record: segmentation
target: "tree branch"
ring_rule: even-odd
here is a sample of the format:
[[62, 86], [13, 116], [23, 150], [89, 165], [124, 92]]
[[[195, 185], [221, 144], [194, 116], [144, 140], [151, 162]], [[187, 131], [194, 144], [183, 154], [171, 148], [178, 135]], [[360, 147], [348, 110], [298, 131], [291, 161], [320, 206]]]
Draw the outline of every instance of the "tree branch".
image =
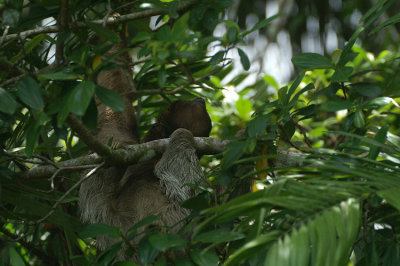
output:
[[[105, 160], [97, 154], [96, 153], [62, 162], [56, 167], [53, 165], [49, 165], [36, 167], [24, 172], [20, 173], [19, 176], [26, 179], [50, 178], [57, 171], [61, 171], [65, 173], [77, 171], [84, 169], [87, 169], [86, 165], [90, 165], [99, 164]], [[117, 165], [129, 165], [134, 164], [140, 161], [144, 161], [152, 158], [157, 155], [161, 155], [165, 150], [169, 143], [169, 138], [156, 140], [140, 144], [126, 146], [124, 149], [118, 149], [113, 152], [118, 153], [121, 160]], [[194, 138], [196, 150], [203, 154], [217, 154], [223, 152], [228, 141], [224, 141], [220, 139], [204, 137], [196, 137]]]
[[[149, 9], [124, 15], [117, 17], [111, 17], [106, 20], [106, 25], [113, 25], [138, 19], [146, 18], [154, 16], [166, 14], [168, 13], [168, 9]], [[19, 39], [25, 39], [28, 37], [45, 33], [55, 33], [59, 31], [59, 27], [56, 25], [53, 26], [39, 27], [35, 29], [31, 30], [24, 31], [16, 34], [12, 34], [6, 35], [2, 38], [3, 42]], [[177, 10], [178, 11], [185, 11], [200, 0], [187, 0], [181, 2]], [[83, 22], [78, 22], [73, 25], [70, 25], [72, 29], [79, 29], [88, 28], [87, 24]], [[104, 22], [104, 20], [102, 19], [90, 21], [92, 22], [90, 23], [101, 24], [101, 26]]]
[[94, 137], [92, 132], [89, 131], [75, 115], [69, 114], [66, 121], [74, 132], [76, 132], [78, 137], [93, 151], [100, 155], [100, 156], [113, 163], [118, 164], [123, 161], [120, 154], [116, 151], [111, 149], [110, 147], [102, 143], [96, 138]]

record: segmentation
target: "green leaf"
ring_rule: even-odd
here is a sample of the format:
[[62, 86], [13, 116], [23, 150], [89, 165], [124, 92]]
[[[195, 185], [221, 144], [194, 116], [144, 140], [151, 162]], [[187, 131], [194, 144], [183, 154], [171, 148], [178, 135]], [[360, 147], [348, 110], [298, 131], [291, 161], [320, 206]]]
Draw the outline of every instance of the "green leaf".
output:
[[379, 97], [375, 99], [374, 99], [367, 103], [362, 106], [363, 108], [368, 109], [377, 109], [377, 108], [385, 106], [391, 103], [392, 103], [396, 106], [399, 107], [398, 105], [392, 98], [388, 97]]
[[400, 23], [400, 14], [396, 14], [384, 22], [377, 26], [372, 30], [370, 34], [373, 34], [388, 26], [393, 25], [399, 23]]
[[381, 197], [387, 201], [388, 203], [394, 207], [399, 211], [400, 211], [400, 196], [399, 198], [400, 193], [400, 189], [398, 188], [390, 188], [392, 189], [382, 190], [377, 192], [377, 195]]
[[250, 66], [250, 62], [249, 59], [246, 54], [242, 49], [238, 48], [238, 51], [240, 58], [241, 63], [245, 71], [249, 70]]
[[337, 100], [330, 100], [320, 106], [320, 110], [330, 112], [335, 112], [337, 111], [351, 108], [353, 105], [353, 103], [349, 101], [336, 99]]
[[351, 89], [355, 91], [359, 94], [363, 96], [370, 97], [376, 97], [382, 94], [381, 88], [378, 86], [374, 84], [366, 83], [355, 83], [357, 84], [352, 84]]
[[263, 76], [264, 81], [268, 84], [274, 87], [275, 89], [279, 89], [279, 86], [274, 77], [271, 76], [266, 74], [266, 75]]
[[243, 233], [226, 231], [221, 229], [216, 229], [218, 230], [215, 230], [198, 235], [194, 240], [198, 242], [209, 243], [214, 243], [214, 244], [233, 241], [241, 239], [245, 237], [245, 235], [241, 234]]
[[39, 128], [51, 119], [45, 113], [41, 112], [31, 123], [28, 127], [27, 131], [26, 132], [26, 142], [25, 153], [30, 157], [33, 153], [34, 148], [38, 140], [41, 128]]
[[56, 72], [43, 74], [39, 75], [38, 79], [53, 80], [75, 80], [80, 78], [80, 75], [79, 75], [75, 73], [60, 71], [62, 72]]
[[338, 206], [325, 210], [313, 220], [301, 225], [299, 229], [294, 229], [290, 234], [286, 234], [284, 238], [275, 243], [268, 251], [265, 265], [283, 266], [290, 265], [302, 266], [309, 265], [347, 265], [351, 252], [359, 230], [360, 225], [361, 213], [359, 203], [353, 199], [349, 199]]
[[225, 53], [224, 51], [220, 51], [218, 52], [212, 56], [212, 57], [209, 62], [210, 64], [215, 66], [216, 65], [218, 64], [223, 60]]
[[165, 85], [167, 78], [166, 70], [164, 66], [163, 65], [157, 73], [157, 82], [160, 87], [163, 88]]
[[[386, 125], [379, 129], [374, 138], [374, 140], [375, 140], [380, 143], [383, 144], [386, 142], [388, 130], [388, 126]], [[370, 148], [368, 156], [368, 158], [372, 160], [376, 160], [380, 151], [380, 147], [378, 147], [375, 145], [371, 145]]]
[[108, 106], [113, 110], [117, 112], [122, 112], [125, 108], [125, 103], [123, 98], [121, 95], [114, 91], [100, 86], [96, 86], [95, 89], [96, 96], [100, 99], [101, 102]]
[[20, 254], [16, 251], [14, 247], [10, 247], [8, 251], [9, 251], [10, 261], [11, 259], [11, 265], [16, 266], [24, 266], [26, 265], [23, 259]]
[[18, 90], [17, 94], [20, 99], [26, 104], [31, 107], [37, 110], [40, 110], [44, 108], [44, 102], [41, 89], [35, 80], [29, 77], [24, 77], [17, 85]]
[[[283, 94], [278, 96], [280, 97], [279, 100], [280, 100], [282, 104], [286, 105], [290, 102], [289, 101], [296, 90], [298, 86], [299, 86], [305, 75], [305, 71], [301, 71], [298, 75], [294, 81], [291, 85], [287, 93], [287, 97], [286, 94], [286, 90], [284, 94], [282, 93], [285, 91], [280, 91], [277, 93], [281, 93]], [[287, 91], [287, 86], [286, 89]]]
[[21, 51], [16, 55], [12, 57], [11, 61], [12, 63], [16, 63], [16, 62], [32, 52], [33, 50], [45, 40], [50, 41], [48, 42], [54, 43], [54, 41], [52, 38], [45, 34], [40, 34], [27, 41], [24, 45], [24, 49]]
[[331, 78], [331, 81], [334, 82], [343, 82], [348, 81], [349, 78], [353, 72], [353, 68], [351, 67], [344, 66], [340, 66], [338, 67], [337, 67], [334, 73]]
[[252, 110], [253, 112], [253, 107], [252, 102], [248, 99], [239, 98], [235, 104], [239, 117], [245, 120], [249, 120], [251, 116]]
[[109, 29], [105, 27], [100, 24], [98, 24], [90, 22], [86, 22], [87, 25], [99, 36], [104, 40], [117, 44], [121, 43], [120, 42], [120, 39], [118, 35]]
[[[253, 239], [249, 241], [238, 249], [232, 254], [231, 254], [225, 262], [224, 266], [236, 265], [240, 265], [240, 261], [242, 261], [253, 256], [253, 255], [257, 254], [257, 248], [261, 247], [265, 247], [276, 239], [278, 235], [276, 231], [271, 231], [273, 232], [268, 232]], [[276, 264], [265, 264], [268, 265], [278, 265]]]
[[153, 247], [160, 251], [164, 251], [171, 248], [185, 248], [186, 246], [186, 240], [177, 235], [173, 234], [156, 234], [149, 237], [149, 241]]
[[318, 69], [333, 68], [333, 66], [330, 60], [324, 56], [314, 53], [304, 53], [294, 56], [292, 59], [293, 64], [298, 67], [304, 69]]
[[135, 36], [130, 42], [131, 45], [144, 41], [150, 40], [152, 35], [151, 33], [145, 32], [138, 32]]
[[228, 42], [228, 43], [232, 44], [236, 43], [238, 35], [238, 33], [239, 33], [237, 28], [235, 27], [229, 27], [229, 28], [226, 34], [226, 38]]
[[357, 110], [354, 115], [354, 125], [358, 128], [363, 128], [365, 125], [365, 120], [364, 115], [362, 110]]
[[221, 164], [222, 169], [227, 169], [237, 160], [242, 156], [245, 146], [246, 148], [246, 143], [244, 142], [232, 142], [228, 144], [224, 153], [224, 157]]
[[168, 25], [164, 25], [159, 29], [157, 30], [156, 35], [157, 40], [166, 42], [171, 41], [172, 41], [172, 38], [171, 29]]
[[86, 110], [89, 105], [95, 91], [96, 84], [89, 80], [80, 83], [74, 88], [68, 100], [68, 102], [69, 110], [73, 113], [79, 116], [83, 116], [85, 114]]
[[184, 37], [185, 39], [187, 28], [188, 30], [188, 25], [187, 25], [189, 18], [189, 13], [186, 13], [186, 14], [182, 16], [173, 24], [171, 33], [174, 37], [175, 40], [182, 40]]
[[93, 238], [99, 236], [107, 235], [110, 237], [116, 238], [121, 236], [121, 230], [120, 228], [101, 223], [97, 223], [95, 224], [91, 224], [85, 227], [79, 234], [80, 237], [85, 238]]
[[154, 260], [157, 256], [159, 252], [156, 248], [155, 249], [151, 243], [150, 245], [149, 238], [152, 235], [146, 235], [140, 240], [139, 244], [138, 253], [141, 261], [143, 265], [150, 265]]
[[11, 115], [14, 113], [18, 105], [13, 96], [4, 89], [0, 87], [0, 111]]
[[216, 26], [218, 23], [218, 14], [215, 10], [211, 9], [207, 9], [204, 14], [204, 16], [202, 20], [202, 26], [209, 31], [213, 31]]
[[266, 19], [260, 21], [251, 29], [243, 32], [242, 35], [243, 37], [249, 34], [250, 33], [265, 27], [275, 19], [280, 16], [280, 14], [276, 14]]
[[195, 249], [190, 252], [190, 256], [191, 258], [197, 265], [202, 266], [209, 266], [218, 265], [219, 260], [218, 256], [210, 251], [203, 251], [196, 249]]
[[267, 125], [270, 120], [269, 117], [269, 115], [258, 115], [260, 116], [256, 116], [255, 118], [248, 122], [247, 127], [247, 133], [249, 137], [255, 137], [263, 135]]
[[144, 218], [137, 223], [128, 230], [128, 233], [136, 230], [141, 227], [148, 225], [157, 221], [161, 219], [157, 216], [155, 215], [151, 215]]

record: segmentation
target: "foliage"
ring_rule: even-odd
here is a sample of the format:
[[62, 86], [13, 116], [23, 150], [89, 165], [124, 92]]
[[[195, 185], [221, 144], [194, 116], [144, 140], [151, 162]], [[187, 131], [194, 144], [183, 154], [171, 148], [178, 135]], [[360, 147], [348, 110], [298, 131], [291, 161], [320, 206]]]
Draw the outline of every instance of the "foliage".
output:
[[[113, 1], [109, 7], [106, 1], [60, 1], [33, 1], [26, 5], [21, 1], [5, 1], [1, 9], [3, 28], [8, 31], [0, 42], [0, 135], [1, 231], [2, 263], [7, 264], [111, 264], [123, 241], [140, 239], [137, 251], [142, 264], [233, 265], [344, 265], [350, 262], [356, 265], [399, 265], [400, 194], [399, 155], [400, 146], [399, 107], [399, 51], [382, 50], [377, 56], [354, 44], [358, 37], [379, 31], [398, 22], [398, 13], [377, 25], [377, 20], [394, 1], [380, 1], [360, 19], [364, 26], [357, 30], [343, 48], [328, 56], [306, 53], [295, 55], [292, 61], [299, 70], [297, 77], [287, 86], [279, 88], [273, 77], [265, 75], [241, 91], [235, 105], [224, 101], [223, 85], [228, 88], [244, 84], [248, 71], [229, 78], [233, 68], [227, 55], [230, 50], [237, 49], [243, 69], [249, 70], [250, 61], [244, 50], [237, 47], [247, 35], [269, 25], [275, 17], [264, 20], [244, 32], [234, 21], [224, 20], [224, 12], [232, 1], [191, 1], [191, 9], [182, 8], [181, 1]], [[210, 181], [199, 195], [182, 204], [192, 210], [188, 224], [177, 234], [151, 226], [145, 233], [141, 229], [157, 220], [156, 216], [147, 217], [127, 231], [102, 224], [82, 225], [78, 217], [77, 194], [78, 174], [59, 171], [49, 179], [21, 179], [19, 173], [44, 164], [54, 164], [89, 153], [88, 147], [72, 133], [66, 120], [69, 112], [79, 116], [88, 128], [95, 129], [96, 113], [95, 96], [114, 110], [124, 110], [124, 103], [120, 95], [94, 84], [95, 77], [100, 70], [116, 68], [115, 63], [101, 60], [101, 56], [119, 43], [121, 34], [126, 40], [133, 56], [134, 82], [137, 90], [135, 104], [142, 136], [154, 119], [172, 100], [203, 96], [210, 99], [207, 106], [212, 118], [214, 136], [232, 139], [222, 154], [202, 158]], [[122, 238], [121, 242], [100, 253], [93, 247], [94, 237], [105, 234]], [[56, 17], [60, 28], [25, 36], [21, 34], [50, 17]], [[110, 9], [118, 11], [123, 19], [125, 14], [138, 14], [137, 18], [114, 24], [109, 29], [101, 24]], [[227, 30], [223, 36], [214, 36], [214, 29], [220, 22]], [[144, 14], [148, 11], [158, 14], [154, 27], [149, 27], [150, 18]], [[108, 41], [99, 41], [95, 34]], [[236, 135], [239, 128], [246, 130]]]

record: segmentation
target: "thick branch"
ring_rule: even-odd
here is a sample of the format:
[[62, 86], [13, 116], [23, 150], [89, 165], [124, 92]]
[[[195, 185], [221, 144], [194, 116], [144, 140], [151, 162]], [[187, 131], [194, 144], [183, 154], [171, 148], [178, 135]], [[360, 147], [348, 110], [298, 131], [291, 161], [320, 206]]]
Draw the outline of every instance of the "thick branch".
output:
[[[147, 10], [141, 11], [120, 16], [115, 18], [111, 17], [106, 20], [106, 25], [113, 25], [138, 19], [146, 18], [159, 15], [167, 14], [169, 10], [165, 9], [162, 10], [158, 9], [151, 9]], [[38, 28], [21, 32], [16, 34], [11, 34], [4, 36], [3, 40], [4, 42], [12, 40], [20, 39], [24, 39], [31, 36], [38, 35], [44, 33], [55, 33], [59, 31], [59, 27], [57, 25], [53, 26], [39, 27]], [[187, 1], [182, 1], [178, 8], [178, 11], [182, 11], [187, 9], [200, 0], [185, 0]], [[71, 26], [72, 29], [79, 29], [88, 28], [87, 23], [79, 22]], [[102, 18], [101, 20], [96, 20], [90, 21], [93, 23], [100, 24], [104, 24], [105, 21]]]
[[114, 157], [118, 160], [118, 154], [114, 151], [108, 146], [102, 143], [96, 138], [92, 135], [94, 134], [88, 130], [77, 117], [71, 114], [67, 117], [67, 122], [73, 131], [76, 132], [79, 137], [90, 149], [98, 154], [103, 157], [107, 159], [113, 160]]
[[[156, 140], [141, 144], [127, 146], [126, 148], [113, 151], [113, 152], [117, 153], [120, 160], [117, 164], [120, 165], [128, 165], [153, 158], [157, 155], [161, 155], [165, 150], [169, 143], [169, 138], [165, 139]], [[105, 160], [97, 154], [91, 154], [86, 156], [81, 157], [65, 161], [58, 164], [58, 168], [52, 165], [42, 166], [36, 167], [20, 174], [20, 177], [28, 179], [48, 178], [52, 176], [55, 172], [60, 170], [64, 173], [82, 170], [82, 166], [88, 165], [98, 164]], [[223, 141], [220, 139], [200, 137], [194, 137], [196, 150], [203, 154], [217, 154], [223, 152], [228, 141]]]

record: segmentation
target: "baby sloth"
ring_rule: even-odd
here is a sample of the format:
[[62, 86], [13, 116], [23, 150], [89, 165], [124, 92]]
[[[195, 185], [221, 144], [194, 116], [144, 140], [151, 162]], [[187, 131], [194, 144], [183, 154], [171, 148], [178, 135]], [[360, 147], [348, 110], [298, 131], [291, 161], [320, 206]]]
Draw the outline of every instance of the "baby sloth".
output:
[[[180, 203], [194, 195], [193, 191], [184, 184], [191, 183], [201, 183], [204, 177], [194, 145], [193, 136], [208, 137], [211, 129], [211, 120], [206, 110], [204, 100], [199, 98], [192, 101], [181, 100], [172, 103], [167, 110], [162, 113], [144, 138], [145, 142], [158, 139], [171, 137], [169, 144], [161, 158], [135, 164], [123, 169], [113, 166], [99, 171], [82, 184], [79, 192], [80, 206], [83, 220], [90, 223], [101, 223], [128, 228], [147, 216], [156, 214], [160, 219], [160, 224], [172, 227], [188, 215], [188, 211], [180, 206]], [[97, 244], [100, 249], [105, 249], [119, 240], [105, 236], [97, 238]], [[123, 250], [118, 255], [118, 260], [126, 259]], [[109, 139], [120, 132], [110, 132]], [[114, 131], [119, 131], [117, 126]]]

